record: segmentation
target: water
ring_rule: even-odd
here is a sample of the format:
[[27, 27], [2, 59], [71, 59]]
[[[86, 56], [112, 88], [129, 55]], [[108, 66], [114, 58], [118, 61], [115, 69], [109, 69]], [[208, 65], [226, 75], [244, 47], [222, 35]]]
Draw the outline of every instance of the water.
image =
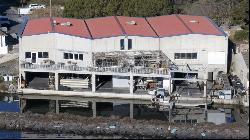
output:
[[[173, 122], [178, 123], [199, 123], [207, 121], [210, 122], [214, 122], [215, 124], [230, 123], [237, 121], [248, 120], [241, 115], [246, 113], [248, 118], [248, 113], [245, 112], [249, 109], [237, 106], [230, 106], [214, 105], [208, 108], [207, 116], [204, 112], [204, 108], [178, 108], [173, 110], [171, 118]], [[65, 134], [42, 134], [35, 132], [10, 131], [4, 130], [0, 130], [0, 139], [10, 139], [33, 138], [56, 138], [54, 139], [69, 138], [79, 139], [88, 138], [103, 138], [101, 139], [110, 138], [125, 138], [121, 136], [84, 136]], [[129, 117], [130, 106], [127, 102], [119, 103], [113, 103], [107, 102], [101, 103], [97, 103], [97, 116], [109, 117], [112, 115], [123, 117]], [[134, 104], [134, 110], [133, 114], [135, 119], [142, 119], [146, 120], [153, 119], [164, 120], [168, 121], [168, 112], [159, 111], [154, 108], [150, 108], [146, 105]], [[13, 95], [0, 93], [0, 112], [20, 112], [19, 103], [18, 97]], [[49, 110], [49, 100], [30, 100], [29, 103], [30, 105], [27, 106], [27, 110], [35, 113], [39, 113], [46, 114]], [[61, 113], [67, 113], [92, 117], [92, 111], [91, 107], [61, 107], [60, 110]], [[105, 101], [105, 99], [102, 100]]]

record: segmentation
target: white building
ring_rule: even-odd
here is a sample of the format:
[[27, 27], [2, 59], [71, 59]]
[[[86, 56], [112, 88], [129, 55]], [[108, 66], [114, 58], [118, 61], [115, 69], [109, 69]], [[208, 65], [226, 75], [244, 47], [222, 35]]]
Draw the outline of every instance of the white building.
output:
[[[103, 77], [110, 76], [113, 81], [124, 83], [121, 87], [129, 87], [129, 92], [132, 94], [135, 88], [132, 82], [136, 83], [137, 78], [143, 77], [147, 78], [152, 77], [162, 80], [170, 77], [170, 63], [174, 64], [179, 67], [178, 72], [197, 72], [199, 78], [204, 79], [204, 72], [209, 72], [212, 78], [216, 77], [218, 71], [227, 72], [227, 61], [228, 39], [227, 35], [222, 31], [206, 17], [181, 15], [164, 16], [145, 18], [118, 16], [114, 16], [82, 20], [78, 19], [58, 18], [45, 18], [29, 20], [20, 39], [19, 57], [20, 61], [20, 77], [23, 76], [24, 80], [33, 81], [34, 75], [41, 76], [44, 72], [43, 78], [49, 78], [51, 73], [55, 76], [55, 89], [58, 90], [60, 85], [60, 77], [77, 74], [81, 77], [83, 81], [79, 83], [74, 83], [81, 85], [91, 80], [92, 92], [95, 92], [97, 86], [102, 84]], [[119, 87], [116, 82], [113, 87]], [[187, 67], [187, 63], [190, 69], [182, 69]]]
[[7, 54], [8, 52], [8, 46], [6, 44], [6, 38], [7, 34], [0, 30], [0, 54]]

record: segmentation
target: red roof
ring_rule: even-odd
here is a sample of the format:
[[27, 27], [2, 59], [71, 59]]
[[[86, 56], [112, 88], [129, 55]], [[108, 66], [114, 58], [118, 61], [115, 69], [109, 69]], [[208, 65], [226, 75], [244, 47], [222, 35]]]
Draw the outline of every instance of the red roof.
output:
[[179, 15], [171, 15], [167, 16], [161, 16], [148, 18], [146, 19], [150, 22], [149, 23], [154, 29], [160, 37], [169, 36], [179, 35], [188, 34], [203, 34], [220, 35], [224, 35], [224, 33], [219, 30], [212, 22], [210, 22], [208, 18], [201, 16], [197, 16]]
[[105, 17], [97, 18], [87, 19], [85, 20], [93, 38], [101, 38], [108, 37], [121, 36], [125, 34], [123, 32], [116, 20], [114, 16], [109, 16], [111, 17]]
[[127, 35], [136, 36], [134, 35], [141, 36], [150, 36], [157, 37], [156, 33], [153, 30], [148, 23], [145, 18], [133, 17], [118, 16], [117, 18], [122, 27]]
[[[115, 16], [96, 18], [88, 19], [84, 20], [67, 18], [45, 18], [35, 19], [29, 20], [27, 24], [23, 33], [24, 36], [43, 34], [50, 32], [59, 33], [86, 38], [91, 38], [95, 39], [109, 37], [122, 36], [126, 35], [133, 36], [141, 36], [160, 37], [180, 35], [189, 34], [202, 34], [221, 35], [225, 35], [223, 31], [220, 31], [218, 27], [211, 21], [208, 18], [201, 16], [175, 15], [170, 15], [166, 16], [162, 16], [146, 18], [132, 17], [119, 16]], [[67, 22], [71, 24], [70, 26], [65, 25]]]
[[[29, 20], [27, 24], [23, 33], [24, 36], [34, 35], [47, 33], [50, 32], [55, 33], [59, 33], [76, 36], [87, 38], [91, 38], [91, 37], [87, 29], [87, 27], [84, 21], [84, 20], [77, 19], [63, 18], [42, 18], [40, 19], [35, 19]], [[70, 26], [68, 26], [64, 25], [68, 22], [70, 23]]]
[[171, 15], [167, 16], [162, 16], [147, 18], [148, 21], [152, 27], [160, 37], [168, 36], [172, 36], [182, 34], [187, 34], [191, 33], [175, 15]]
[[28, 21], [24, 30], [23, 35], [25, 36], [37, 34], [41, 34], [45, 33], [52, 32], [52, 28], [50, 18], [42, 18], [38, 19], [33, 19]]
[[186, 24], [193, 33], [207, 34], [222, 35], [223, 33], [216, 28], [208, 19], [208, 18], [201, 16], [197, 16], [181, 15], [176, 15], [179, 16], [182, 21], [183, 21], [185, 25]]

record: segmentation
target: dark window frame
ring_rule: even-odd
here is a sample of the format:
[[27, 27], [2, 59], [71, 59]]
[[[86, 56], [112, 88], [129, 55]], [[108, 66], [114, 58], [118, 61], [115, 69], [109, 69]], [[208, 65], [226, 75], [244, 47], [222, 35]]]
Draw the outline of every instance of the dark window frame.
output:
[[79, 60], [79, 54], [74, 54], [74, 58], [75, 60]]
[[124, 39], [120, 39], [120, 50], [124, 50], [125, 48]]
[[132, 50], [133, 45], [132, 40], [133, 39], [128, 39], [128, 50]]
[[[31, 58], [31, 52], [25, 52], [25, 58]], [[28, 56], [30, 57], [27, 57]]]
[[79, 60], [83, 60], [83, 54], [79, 54]]

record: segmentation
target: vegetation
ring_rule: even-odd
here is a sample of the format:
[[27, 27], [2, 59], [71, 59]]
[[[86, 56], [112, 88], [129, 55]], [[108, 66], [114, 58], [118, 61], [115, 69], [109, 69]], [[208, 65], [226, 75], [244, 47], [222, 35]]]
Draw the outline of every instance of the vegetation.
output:
[[4, 82], [4, 78], [0, 75], [0, 83]]
[[249, 40], [249, 30], [239, 30], [241, 31], [236, 31], [233, 38], [235, 42], [248, 42]]

